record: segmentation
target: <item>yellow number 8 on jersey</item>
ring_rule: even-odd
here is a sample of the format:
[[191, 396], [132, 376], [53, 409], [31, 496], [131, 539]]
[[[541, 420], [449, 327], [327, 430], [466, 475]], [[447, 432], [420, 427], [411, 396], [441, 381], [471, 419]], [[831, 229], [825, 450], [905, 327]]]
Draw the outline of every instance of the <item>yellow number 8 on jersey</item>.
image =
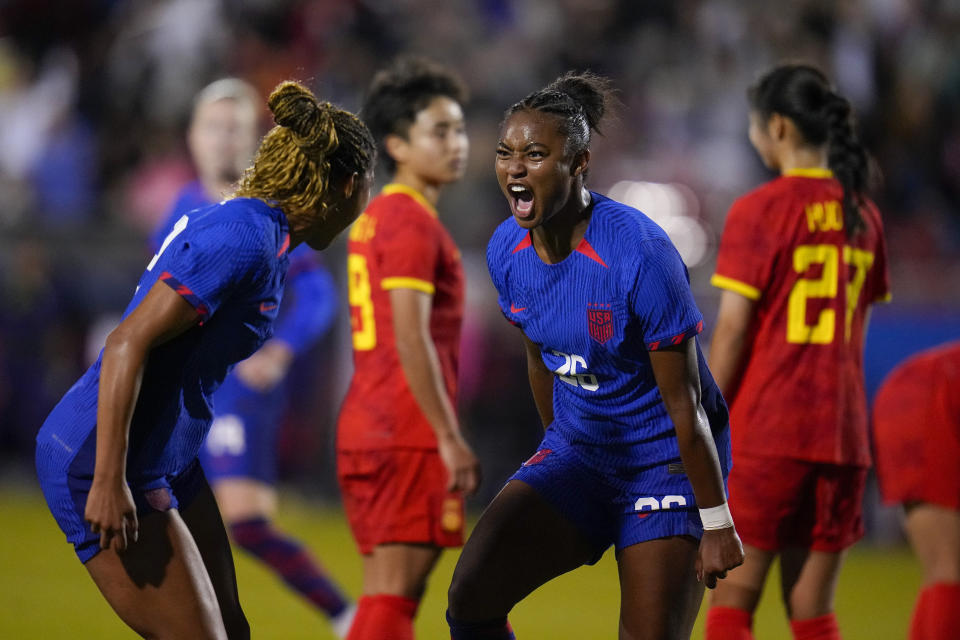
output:
[[376, 335], [373, 302], [371, 296], [370, 278], [366, 258], [361, 254], [350, 253], [347, 260], [348, 276], [348, 299], [351, 310], [351, 326], [354, 349], [361, 351], [372, 350], [376, 345]]

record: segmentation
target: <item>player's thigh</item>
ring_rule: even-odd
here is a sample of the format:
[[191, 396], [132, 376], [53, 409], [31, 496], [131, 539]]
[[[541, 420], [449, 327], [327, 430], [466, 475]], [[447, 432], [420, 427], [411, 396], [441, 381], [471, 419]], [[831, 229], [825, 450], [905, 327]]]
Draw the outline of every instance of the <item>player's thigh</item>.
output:
[[435, 545], [423, 544], [392, 543], [379, 545], [363, 557], [363, 590], [365, 595], [382, 594], [395, 595], [412, 599], [420, 599], [425, 589], [428, 577], [443, 550]]
[[506, 615], [513, 606], [536, 588], [553, 578], [598, 558], [598, 550], [577, 527], [563, 516], [535, 490], [524, 482], [515, 480], [508, 482], [483, 513], [460, 555], [449, 590], [449, 604], [452, 617], [465, 621], [481, 621]]
[[953, 509], [928, 503], [917, 503], [908, 506], [906, 510], [905, 528], [910, 542], [924, 570], [924, 579], [927, 584], [939, 582], [960, 582], [960, 512]]
[[212, 584], [228, 635], [232, 639], [249, 637], [249, 626], [240, 606], [235, 568], [228, 537], [213, 494], [197, 464], [193, 477], [186, 479], [185, 486], [175, 486], [181, 505], [181, 516], [194, 540], [207, 573]]
[[819, 551], [802, 548], [787, 548], [780, 552], [782, 597], [789, 617], [796, 620], [812, 619], [832, 612], [838, 578], [846, 552], [833, 552]]
[[121, 555], [110, 549], [101, 551], [84, 565], [105, 598], [123, 621], [142, 636], [156, 638], [228, 639], [217, 603], [215, 593], [194, 540], [177, 511], [173, 509], [161, 512], [154, 512], [141, 517], [138, 540]]
[[228, 477], [215, 480], [211, 482], [218, 506], [224, 521], [228, 523], [235, 523], [258, 518], [270, 519], [274, 517], [277, 507], [277, 491], [273, 486], [254, 478], [248, 477]]
[[710, 597], [710, 605], [715, 606], [740, 609], [753, 612], [758, 605], [769, 570], [776, 554], [744, 543], [744, 563], [728, 572], [726, 578], [719, 580]]
[[674, 536], [647, 541], [626, 547], [619, 552], [617, 557], [621, 591], [620, 640], [665, 640], [689, 638], [703, 596], [703, 585], [696, 580], [695, 565], [699, 547], [699, 541], [689, 536]]

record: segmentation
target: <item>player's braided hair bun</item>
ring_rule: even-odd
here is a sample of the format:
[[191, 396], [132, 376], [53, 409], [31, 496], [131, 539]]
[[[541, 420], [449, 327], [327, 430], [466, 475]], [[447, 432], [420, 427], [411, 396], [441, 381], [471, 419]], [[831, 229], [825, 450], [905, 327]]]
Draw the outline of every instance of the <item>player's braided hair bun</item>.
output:
[[599, 125], [604, 118], [618, 103], [611, 81], [607, 78], [589, 71], [579, 72], [569, 71], [558, 78], [545, 88], [530, 94], [506, 110], [505, 118], [521, 110], [534, 110], [553, 114], [562, 118], [561, 131], [567, 138], [567, 151], [576, 154], [588, 149], [592, 130], [602, 134]]
[[567, 95], [581, 108], [590, 128], [600, 133], [599, 125], [609, 106], [609, 102], [613, 92], [611, 80], [589, 71], [579, 73], [570, 71], [555, 80], [547, 89], [553, 89]]
[[324, 216], [331, 198], [331, 185], [338, 178], [349, 177], [353, 172], [363, 177], [375, 162], [376, 148], [369, 130], [355, 115], [326, 102], [321, 102], [304, 86], [291, 80], [277, 85], [267, 101], [277, 124], [262, 140], [252, 166], [246, 170], [235, 193], [236, 197], [251, 197], [278, 204], [292, 223], [294, 218]]
[[289, 132], [298, 147], [317, 161], [338, 147], [338, 139], [332, 115], [333, 107], [329, 102], [320, 103], [304, 86], [292, 81], [284, 81], [272, 92], [268, 100], [268, 105], [274, 116], [274, 121]]

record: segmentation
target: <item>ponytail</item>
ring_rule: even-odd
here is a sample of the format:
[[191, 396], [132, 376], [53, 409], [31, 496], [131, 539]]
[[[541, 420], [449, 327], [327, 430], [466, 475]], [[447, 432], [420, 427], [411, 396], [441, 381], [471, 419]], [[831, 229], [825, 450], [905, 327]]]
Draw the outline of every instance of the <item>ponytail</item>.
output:
[[592, 130], [601, 133], [599, 126], [604, 117], [617, 103], [610, 80], [592, 72], [574, 72], [570, 71], [561, 76], [548, 86], [527, 96], [507, 109], [505, 118], [519, 111], [533, 110], [554, 114], [563, 119], [559, 130], [566, 138], [566, 152], [574, 154], [581, 153], [589, 147]]
[[825, 106], [825, 114], [828, 130], [828, 165], [843, 189], [842, 209], [847, 238], [866, 228], [860, 210], [867, 186], [869, 175], [869, 157], [857, 137], [852, 121], [850, 104], [845, 98], [831, 92]]
[[828, 165], [843, 190], [842, 204], [845, 234], [851, 237], [866, 227], [860, 209], [869, 186], [870, 168], [869, 157], [857, 134], [849, 101], [832, 90], [825, 75], [817, 69], [807, 65], [789, 64], [776, 67], [767, 73], [747, 91], [750, 107], [766, 120], [775, 112], [791, 119], [807, 143], [817, 146], [827, 144]]

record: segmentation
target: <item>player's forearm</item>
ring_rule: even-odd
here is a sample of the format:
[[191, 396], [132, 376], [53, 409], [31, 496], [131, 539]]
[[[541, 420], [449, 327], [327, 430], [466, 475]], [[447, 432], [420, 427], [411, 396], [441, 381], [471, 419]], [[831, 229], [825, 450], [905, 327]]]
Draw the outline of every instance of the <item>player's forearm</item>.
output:
[[726, 500], [720, 463], [706, 413], [702, 406], [696, 339], [688, 339], [685, 343], [651, 352], [650, 359], [660, 394], [668, 414], [674, 424], [680, 455], [700, 508], [706, 508], [720, 505]]
[[124, 477], [125, 473], [130, 424], [138, 395], [147, 353], [145, 346], [139, 344], [128, 335], [114, 331], [107, 339], [102, 357], [98, 394], [96, 438], [95, 479], [106, 481], [116, 480]]
[[438, 356], [431, 339], [417, 331], [414, 335], [397, 336], [396, 346], [401, 366], [409, 388], [417, 403], [439, 440], [451, 437], [458, 437], [460, 432], [453, 406], [448, 396]]
[[683, 464], [700, 508], [708, 508], [723, 504], [726, 500], [721, 468], [718, 455], [706, 414], [699, 402], [694, 403], [689, 401], [682, 403], [682, 407], [674, 407], [672, 411], [668, 409], [676, 428], [678, 447]]

